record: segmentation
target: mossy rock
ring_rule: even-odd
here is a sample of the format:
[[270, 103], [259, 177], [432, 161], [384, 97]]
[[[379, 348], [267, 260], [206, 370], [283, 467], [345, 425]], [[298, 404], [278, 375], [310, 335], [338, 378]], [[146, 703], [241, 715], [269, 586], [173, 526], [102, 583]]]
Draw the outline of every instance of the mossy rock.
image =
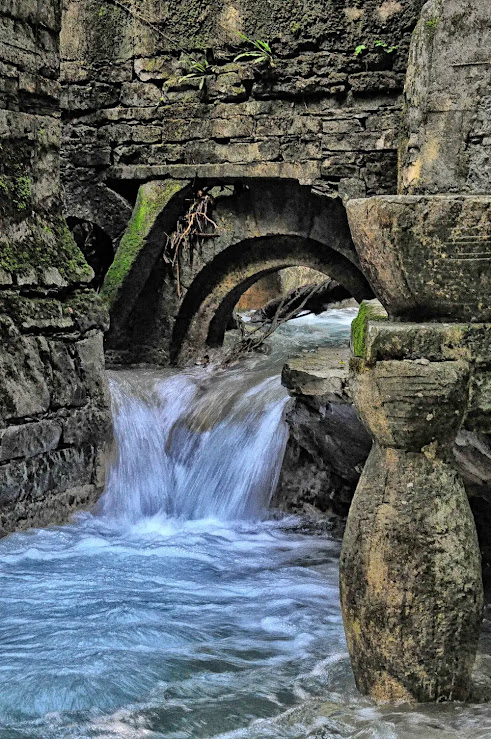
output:
[[387, 320], [388, 316], [387, 312], [378, 299], [363, 301], [360, 306], [358, 314], [352, 323], [351, 328], [351, 348], [354, 355], [360, 358], [364, 358], [365, 354], [365, 341], [367, 328], [369, 321], [378, 321]]
[[0, 237], [0, 269], [7, 273], [24, 273], [30, 270], [39, 270], [54, 267], [68, 283], [89, 283], [93, 278], [93, 271], [87, 263], [83, 254], [76, 244], [63, 218], [59, 216], [49, 222], [42, 218], [35, 215], [26, 220], [27, 227], [22, 241], [10, 240], [8, 236]]

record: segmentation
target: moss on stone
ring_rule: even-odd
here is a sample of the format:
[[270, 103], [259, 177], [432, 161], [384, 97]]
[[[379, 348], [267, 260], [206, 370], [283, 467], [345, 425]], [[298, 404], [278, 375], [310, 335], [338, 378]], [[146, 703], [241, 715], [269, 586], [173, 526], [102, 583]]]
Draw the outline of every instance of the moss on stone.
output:
[[439, 23], [439, 19], [440, 18], [436, 17], [430, 19], [426, 21], [425, 26], [427, 32], [431, 40], [432, 40], [436, 32]]
[[75, 242], [62, 216], [47, 224], [41, 217], [34, 217], [27, 219], [28, 231], [22, 242], [14, 241], [4, 238], [0, 240], [0, 268], [10, 273], [21, 272], [31, 269], [39, 269], [51, 267], [55, 267], [68, 282], [88, 282], [93, 278], [93, 272]]
[[146, 239], [158, 216], [169, 202], [183, 187], [183, 183], [172, 180], [164, 182], [158, 182], [146, 183], [139, 188], [137, 199], [133, 213], [127, 228], [121, 240], [113, 262], [107, 274], [101, 291], [101, 295], [109, 307], [113, 306], [119, 296], [120, 290], [146, 243]]
[[387, 313], [378, 300], [372, 300], [368, 301], [363, 301], [360, 306], [358, 314], [352, 323], [351, 328], [351, 345], [353, 353], [356, 357], [364, 358], [365, 354], [365, 343], [367, 327], [369, 321], [376, 321], [387, 320]]
[[25, 175], [23, 175], [16, 178], [14, 182], [14, 188], [13, 202], [18, 210], [26, 210], [31, 199], [31, 183], [29, 177]]

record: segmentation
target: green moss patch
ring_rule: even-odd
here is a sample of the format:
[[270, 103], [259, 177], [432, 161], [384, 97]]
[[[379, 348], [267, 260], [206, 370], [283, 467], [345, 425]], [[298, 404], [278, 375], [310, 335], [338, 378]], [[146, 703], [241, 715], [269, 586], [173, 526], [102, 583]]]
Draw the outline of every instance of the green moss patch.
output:
[[157, 218], [169, 202], [183, 187], [183, 183], [171, 180], [167, 181], [146, 183], [140, 187], [131, 219], [120, 243], [113, 262], [106, 276], [101, 292], [103, 298], [110, 308], [114, 305], [127, 278], [146, 244], [147, 238]]
[[0, 268], [10, 273], [23, 272], [33, 269], [37, 270], [52, 267], [57, 268], [62, 277], [69, 282], [76, 282], [87, 283], [92, 279], [93, 273], [83, 254], [76, 244], [64, 220], [61, 216], [48, 223], [40, 217], [33, 216], [27, 219], [28, 228], [21, 242], [9, 240], [8, 236], [0, 239]]
[[351, 345], [353, 353], [356, 357], [364, 358], [365, 354], [365, 346], [367, 326], [369, 321], [378, 321], [387, 320], [388, 316], [386, 311], [378, 300], [372, 300], [370, 301], [363, 301], [360, 306], [358, 314], [352, 323], [351, 328]]

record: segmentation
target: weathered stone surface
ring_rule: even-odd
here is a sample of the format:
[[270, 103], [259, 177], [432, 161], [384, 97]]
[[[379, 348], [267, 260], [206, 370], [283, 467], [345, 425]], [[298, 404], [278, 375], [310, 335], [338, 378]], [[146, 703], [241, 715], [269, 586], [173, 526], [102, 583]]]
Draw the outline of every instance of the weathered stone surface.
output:
[[47, 420], [24, 424], [17, 426], [10, 426], [3, 431], [0, 431], [0, 462], [4, 462], [15, 458], [27, 458], [53, 450], [57, 447], [61, 437], [62, 429], [59, 422]]
[[430, 444], [445, 444], [453, 441], [460, 427], [469, 403], [470, 366], [465, 362], [431, 362], [423, 359], [411, 361], [406, 360], [378, 362], [373, 368], [366, 368], [362, 365], [354, 372], [350, 383], [357, 408], [363, 423], [375, 439], [385, 446], [419, 451]]
[[0, 422], [3, 426], [11, 419], [33, 416], [44, 413], [48, 410], [50, 402], [50, 392], [45, 367], [39, 355], [36, 339], [21, 336], [10, 318], [4, 316], [0, 316], [1, 347], [0, 352], [0, 375], [2, 379], [2, 384], [0, 392]]
[[[353, 404], [352, 391], [349, 385], [349, 349], [323, 349], [288, 360], [283, 370], [282, 381], [293, 399], [285, 417], [291, 431], [280, 482], [274, 500], [274, 505], [290, 512], [305, 511], [321, 513], [331, 510], [346, 516], [357, 483], [371, 446], [371, 439], [353, 410], [339, 426], [331, 427], [325, 422], [334, 404]], [[383, 354], [372, 359], [388, 360], [388, 347], [397, 347], [402, 353], [394, 358], [422, 359], [429, 346], [434, 346], [434, 354], [428, 353], [432, 360], [441, 362], [467, 359], [469, 352], [455, 337], [467, 327], [477, 343], [484, 338], [483, 326], [448, 324], [406, 324], [385, 322], [368, 325], [380, 336], [388, 335]], [[458, 433], [453, 450], [456, 468], [464, 481], [468, 495], [491, 500], [489, 493], [489, 481], [491, 477], [491, 449], [488, 435], [482, 433], [488, 425], [475, 423], [473, 414], [467, 413], [464, 426]], [[325, 454], [326, 435], [331, 434], [343, 439], [340, 447], [333, 454], [333, 447]], [[335, 379], [327, 396], [315, 392], [324, 388], [321, 377], [330, 382], [332, 372]], [[338, 461], [343, 458], [343, 453], [358, 456], [349, 468]], [[416, 342], [411, 349], [408, 337], [414, 337], [417, 331], [421, 332], [422, 343]], [[439, 332], [441, 341], [428, 342], [431, 328]], [[489, 536], [482, 534], [483, 546], [487, 546]], [[332, 466], [340, 477], [332, 477]], [[478, 427], [481, 433], [471, 430]], [[474, 346], [474, 340], [466, 346]], [[338, 393], [338, 381], [342, 387]], [[470, 395], [476, 397], [475, 389]], [[396, 342], [395, 333], [400, 340]]]
[[[317, 516], [346, 516], [362, 469], [371, 447], [371, 439], [361, 423], [351, 402], [348, 387], [348, 369], [349, 350], [327, 348], [289, 360], [283, 371], [282, 380], [293, 399], [284, 414], [290, 433], [277, 488], [271, 505], [285, 511]], [[321, 391], [326, 390], [326, 394], [316, 394], [316, 390]]]
[[[454, 361], [463, 361], [469, 363], [470, 373], [470, 390], [465, 422], [467, 428], [485, 433], [491, 433], [491, 382], [490, 378], [491, 358], [491, 330], [489, 324], [465, 323], [420, 324], [384, 321], [384, 322], [368, 322], [363, 346], [360, 353], [366, 365], [382, 366], [385, 361], [408, 360], [415, 362], [447, 363]], [[353, 323], [353, 334], [356, 329]]]
[[[61, 21], [61, 0], [40, 3], [14, 2], [0, 8], [0, 38], [15, 40], [15, 45], [0, 43], [0, 377], [0, 535], [31, 526], [65, 522], [75, 509], [92, 504], [104, 488], [104, 449], [110, 437], [109, 408], [103, 360], [101, 330], [108, 321], [96, 295], [86, 286], [95, 276], [74, 241], [61, 214], [59, 167], [60, 124], [58, 83], [59, 59], [58, 35]], [[75, 409], [89, 406], [96, 419], [89, 434], [75, 433]], [[87, 357], [76, 353], [77, 342], [82, 346], [89, 330], [99, 340], [91, 354], [89, 374]], [[88, 99], [97, 89], [80, 94]]]
[[282, 372], [282, 383], [292, 395], [309, 396], [323, 396], [326, 402], [345, 403], [351, 401], [348, 386], [348, 380], [347, 365], [349, 358], [346, 351], [333, 352], [331, 348], [319, 349], [311, 354], [290, 359], [284, 366]]
[[464, 12], [460, 0], [430, 0], [425, 5], [412, 40], [405, 91], [406, 95], [403, 139], [401, 145], [401, 166], [399, 180], [400, 193], [437, 193], [456, 192], [491, 193], [491, 171], [489, 164], [491, 140], [486, 132], [485, 119], [489, 120], [489, 103], [491, 92], [491, 61], [489, 57], [489, 37], [491, 26], [488, 3], [477, 0], [468, 0]]
[[188, 191], [186, 183], [170, 180], [145, 183], [140, 188], [131, 220], [121, 240], [113, 262], [106, 276], [101, 293], [104, 300], [111, 310], [112, 329], [117, 333], [124, 324], [148, 278], [159, 255], [162, 251], [166, 235], [176, 223], [179, 210]]
[[[423, 0], [402, 0], [391, 15], [380, 14], [381, 0], [363, 0], [357, 20], [340, 3], [313, 5], [306, 11], [301, 0], [293, 0], [288, 5], [276, 0], [266, 7], [258, 0], [241, 1], [240, 9], [212, 0], [196, 11], [192, 0], [171, 7], [150, 5], [144, 11], [153, 19], [151, 28], [141, 23], [138, 0], [127, 2], [127, 12], [117, 5], [108, 6], [100, 17], [91, 0], [69, 0], [65, 5], [62, 39], [65, 132], [63, 150], [67, 211], [77, 199], [85, 205], [87, 220], [100, 224], [104, 217], [104, 205], [91, 195], [105, 179], [111, 187], [127, 186], [120, 180], [139, 179], [138, 183], [159, 176], [159, 169], [179, 163], [188, 169], [185, 179], [206, 175], [214, 165], [254, 166], [259, 171], [268, 165], [281, 173], [296, 168], [301, 182], [313, 182], [326, 193], [343, 197], [396, 191], [397, 130], [408, 45]], [[239, 30], [254, 38], [271, 38], [275, 59], [272, 67], [245, 59], [233, 62], [238, 52], [250, 47], [238, 37]], [[203, 62], [206, 57], [211, 64], [202, 79], [189, 79], [193, 61]], [[362, 36], [367, 48], [361, 56], [353, 53]], [[393, 50], [389, 53], [374, 42], [382, 40]]]
[[348, 218], [361, 265], [375, 293], [391, 316], [397, 316], [407, 320], [443, 319], [484, 322], [491, 320], [491, 274], [489, 267], [491, 256], [491, 196], [454, 197], [450, 196], [383, 196], [362, 200], [353, 200], [347, 205]]
[[[491, 503], [491, 436], [473, 432], [463, 428], [458, 435], [454, 446], [453, 453], [459, 473], [464, 481], [468, 495], [484, 497], [489, 507]], [[485, 544], [489, 546], [490, 542], [491, 529], [486, 532]]]
[[417, 323], [384, 321], [384, 322], [368, 323], [361, 357], [370, 365], [378, 361], [405, 359], [414, 360], [424, 358], [433, 361], [465, 360], [473, 363], [477, 366], [485, 366], [491, 359], [491, 325], [483, 323]]
[[401, 450], [384, 449], [374, 445], [351, 506], [341, 554], [341, 600], [348, 645], [359, 690], [378, 701], [423, 701], [464, 700], [469, 696], [470, 676], [476, 653], [482, 610], [482, 590], [480, 556], [475, 527], [463, 485], [453, 469], [441, 461]]

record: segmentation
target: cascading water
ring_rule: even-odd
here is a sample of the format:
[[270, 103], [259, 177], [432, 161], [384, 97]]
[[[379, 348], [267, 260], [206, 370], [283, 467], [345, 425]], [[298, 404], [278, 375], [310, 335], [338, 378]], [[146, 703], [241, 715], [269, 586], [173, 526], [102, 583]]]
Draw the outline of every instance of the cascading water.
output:
[[237, 373], [227, 373], [226, 377], [218, 378], [201, 373], [196, 376], [182, 374], [163, 381], [151, 371], [144, 373], [116, 373], [111, 376], [110, 383], [115, 410], [115, 423], [119, 460], [109, 480], [108, 488], [101, 505], [101, 516], [131, 523], [153, 516], [186, 520], [213, 518], [223, 521], [234, 520], [254, 520], [264, 514], [276, 486], [287, 437], [286, 427], [281, 422], [282, 411], [288, 396], [275, 377], [264, 379], [256, 385], [244, 388], [244, 377]]
[[267, 506], [278, 476], [287, 433], [280, 416], [287, 398], [278, 377], [284, 356], [303, 346], [346, 342], [353, 311], [331, 311], [316, 319], [301, 319], [279, 330], [272, 356], [244, 363], [240, 368], [221, 372], [203, 369], [171, 376], [150, 369], [110, 373], [117, 443], [106, 492], [94, 513], [81, 515], [72, 525], [10, 536], [0, 542], [0, 644], [0, 739], [262, 739], [266, 737], [386, 739], [491, 737], [491, 710], [485, 706], [376, 709], [356, 693], [346, 651], [338, 602], [337, 575], [338, 542], [304, 528], [298, 519], [268, 520]]

